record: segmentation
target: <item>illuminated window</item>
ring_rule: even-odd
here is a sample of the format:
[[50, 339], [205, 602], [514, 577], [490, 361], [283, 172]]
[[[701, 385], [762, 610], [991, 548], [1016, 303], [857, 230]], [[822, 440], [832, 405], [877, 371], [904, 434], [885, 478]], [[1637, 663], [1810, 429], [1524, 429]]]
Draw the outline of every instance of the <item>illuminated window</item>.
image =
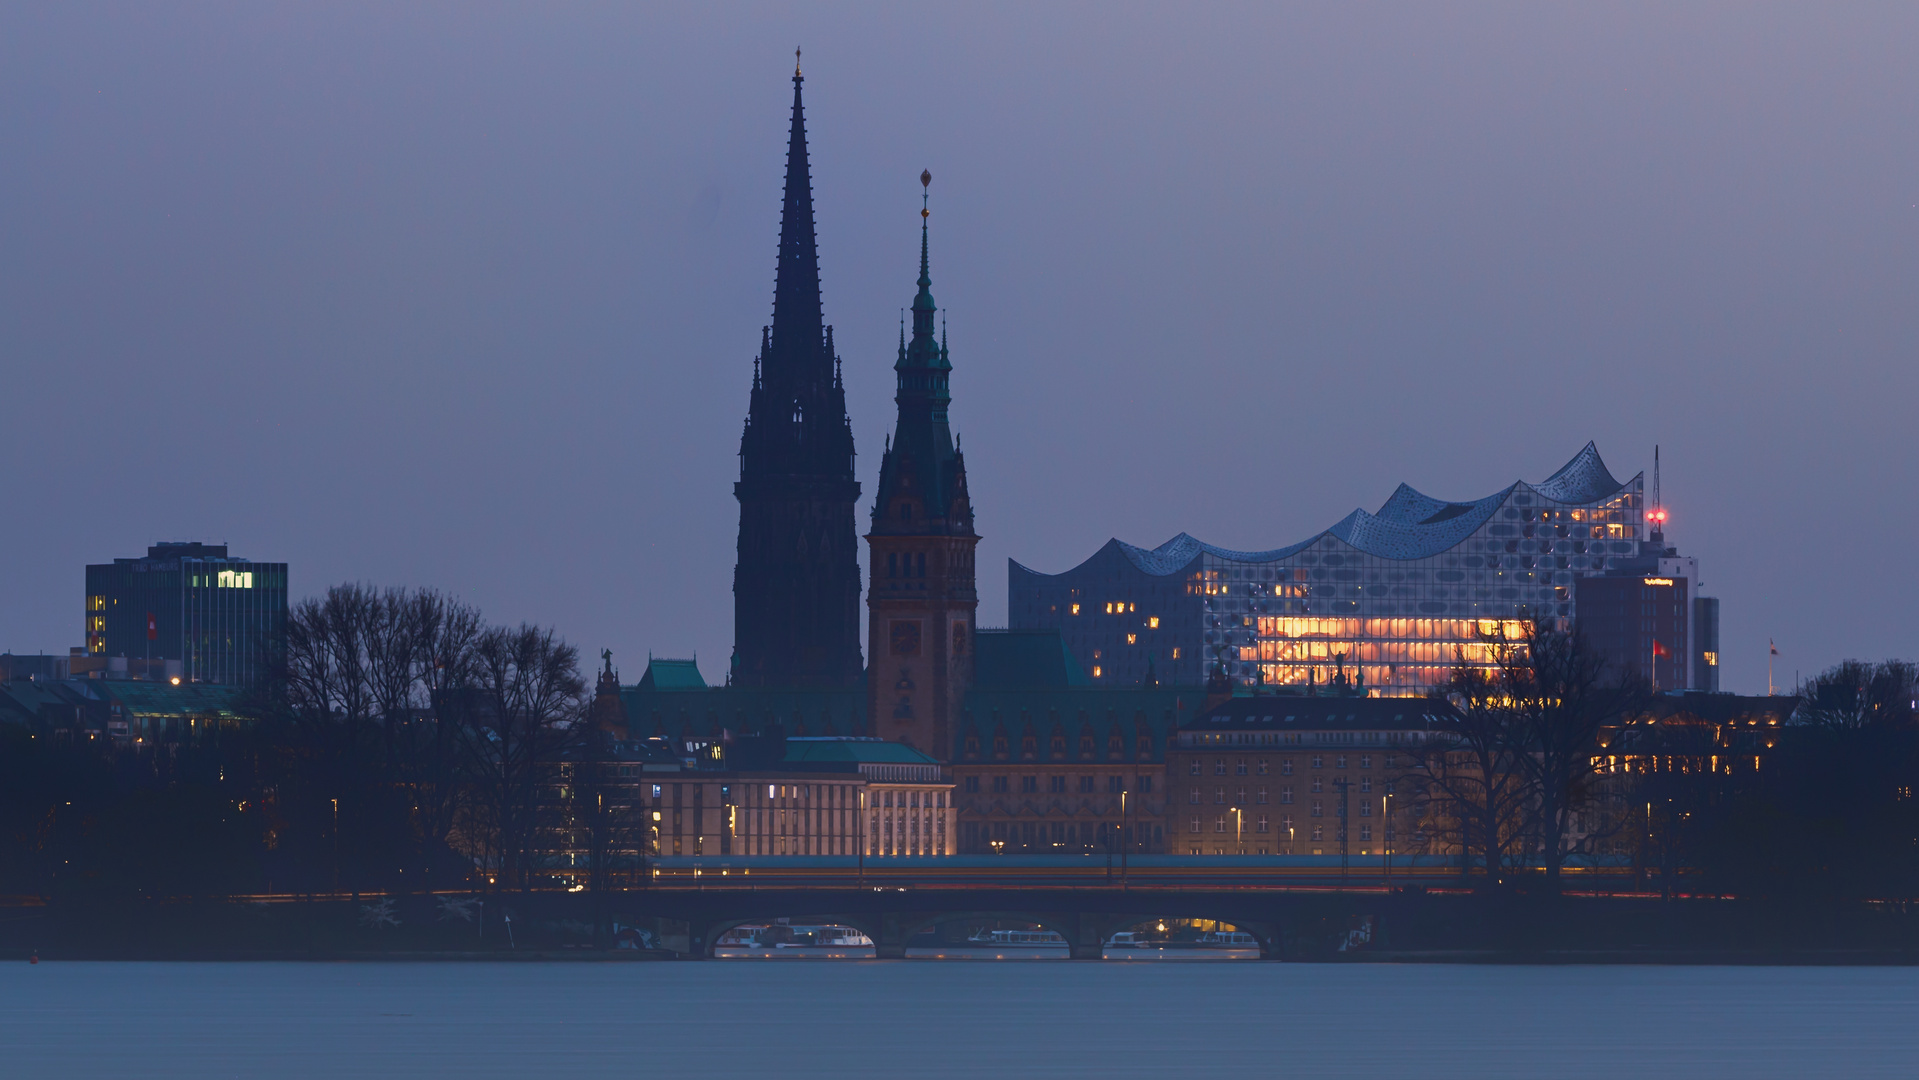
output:
[[249, 571], [245, 572], [238, 572], [224, 569], [217, 574], [216, 587], [225, 588], [253, 588], [253, 573]]
[[1127, 645], [1135, 645], [1137, 642], [1137, 635], [1134, 633], [1130, 633], [1126, 635]]
[[1705, 661], [1708, 666], [1718, 666], [1718, 654], [1714, 651], [1708, 651], [1703, 653]]
[[1157, 629], [1159, 626], [1159, 617], [1153, 616], [1148, 618], [1148, 629]]
[[1092, 670], [1092, 677], [1097, 678], [1102, 677], [1102, 669], [1099, 665], [1095, 665]]
[[1180, 653], [1181, 651], [1179, 647], [1174, 647], [1171, 651], [1171, 658], [1176, 660], [1180, 658]]
[[1070, 606], [1070, 613], [1075, 616], [1080, 615], [1080, 605], [1076, 603]]

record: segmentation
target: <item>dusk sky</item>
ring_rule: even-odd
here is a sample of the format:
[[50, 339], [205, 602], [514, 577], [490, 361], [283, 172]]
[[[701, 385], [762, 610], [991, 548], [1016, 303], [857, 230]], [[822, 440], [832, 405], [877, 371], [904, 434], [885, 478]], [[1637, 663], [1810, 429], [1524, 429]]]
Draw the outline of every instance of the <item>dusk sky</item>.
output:
[[442, 587], [501, 621], [550, 623], [590, 657], [606, 646], [631, 682], [651, 653], [698, 658], [717, 682], [731, 647], [738, 444], [761, 326], [769, 322], [794, 46], [803, 46], [825, 309], [843, 358], [867, 507], [888, 430], [899, 311], [914, 295], [921, 169], [931, 170], [933, 293], [949, 309], [954, 401], [980, 534], [981, 625], [1005, 624], [1007, 557], [1048, 573], [1072, 568], [1112, 536], [1151, 547], [1180, 532], [1251, 551], [1300, 541], [1406, 483], [1460, 501], [1549, 475], [1591, 439], [1622, 480], [1664, 458], [1669, 541], [1700, 560], [1706, 594], [1722, 598], [1724, 688], [1764, 693], [1767, 638], [1778, 641], [1780, 684], [1846, 657], [1919, 656], [1915, 403], [1919, 396], [1919, 5], [706, 5], [8, 4], [0, 12], [0, 437], [11, 480], [0, 551], [0, 650], [63, 652], [82, 641], [83, 568], [174, 538], [230, 543], [238, 556], [289, 563], [295, 597], [347, 580]]

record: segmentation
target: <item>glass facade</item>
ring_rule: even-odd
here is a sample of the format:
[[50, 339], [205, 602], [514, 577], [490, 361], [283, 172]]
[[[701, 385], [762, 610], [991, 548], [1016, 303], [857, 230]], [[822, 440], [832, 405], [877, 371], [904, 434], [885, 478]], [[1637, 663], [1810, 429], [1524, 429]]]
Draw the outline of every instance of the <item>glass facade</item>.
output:
[[1655, 553], [1646, 542], [1643, 477], [1617, 482], [1590, 445], [1551, 478], [1537, 485], [1519, 483], [1475, 503], [1445, 503], [1402, 485], [1377, 513], [1358, 512], [1305, 543], [1266, 552], [1239, 552], [1206, 545], [1184, 534], [1153, 551], [1113, 542], [1079, 569], [1045, 576], [1014, 563], [1009, 582], [1009, 612], [1014, 628], [1057, 627], [1085, 667], [1135, 682], [1148, 665], [1162, 678], [1194, 683], [1219, 666], [1239, 684], [1308, 688], [1343, 679], [1385, 696], [1423, 694], [1460, 664], [1490, 664], [1489, 636], [1517, 636], [1525, 619], [1564, 630], [1575, 615], [1575, 579], [1615, 571]]
[[180, 676], [184, 682], [248, 685], [268, 675], [272, 661], [284, 648], [288, 610], [287, 564], [258, 562], [228, 557], [226, 546], [183, 543], [152, 545], [147, 556], [86, 567], [85, 628], [88, 655], [180, 661]]

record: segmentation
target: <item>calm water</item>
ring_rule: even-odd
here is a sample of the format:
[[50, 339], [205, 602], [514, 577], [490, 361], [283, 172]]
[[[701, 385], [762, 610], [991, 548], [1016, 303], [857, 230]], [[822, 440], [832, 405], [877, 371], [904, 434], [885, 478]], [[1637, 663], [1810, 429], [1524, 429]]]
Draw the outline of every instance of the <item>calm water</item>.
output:
[[0, 968], [0, 1076], [21, 1077], [702, 1077], [1190, 1076], [1409, 1077], [1910, 1077], [1919, 1073], [1919, 972], [1912, 969], [1302, 965], [1247, 963], [954, 963], [898, 962], [391, 964], [7, 964]]

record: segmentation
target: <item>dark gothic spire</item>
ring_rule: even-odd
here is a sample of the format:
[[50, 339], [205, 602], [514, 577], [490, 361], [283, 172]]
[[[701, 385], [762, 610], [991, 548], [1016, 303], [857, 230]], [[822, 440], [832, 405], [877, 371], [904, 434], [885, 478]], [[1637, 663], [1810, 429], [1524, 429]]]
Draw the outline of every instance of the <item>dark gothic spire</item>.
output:
[[820, 280], [802, 96], [802, 75], [796, 63], [772, 324], [763, 331], [740, 454], [740, 481], [734, 486], [741, 513], [735, 581], [735, 684], [761, 686], [850, 686], [860, 678], [858, 543], [853, 525], [860, 487], [855, 478], [854, 444], [830, 328], [823, 325]]
[[804, 378], [824, 354], [822, 301], [809, 161], [804, 122], [802, 94], [803, 78], [796, 62], [793, 100], [771, 336], [771, 354], [783, 377]]

